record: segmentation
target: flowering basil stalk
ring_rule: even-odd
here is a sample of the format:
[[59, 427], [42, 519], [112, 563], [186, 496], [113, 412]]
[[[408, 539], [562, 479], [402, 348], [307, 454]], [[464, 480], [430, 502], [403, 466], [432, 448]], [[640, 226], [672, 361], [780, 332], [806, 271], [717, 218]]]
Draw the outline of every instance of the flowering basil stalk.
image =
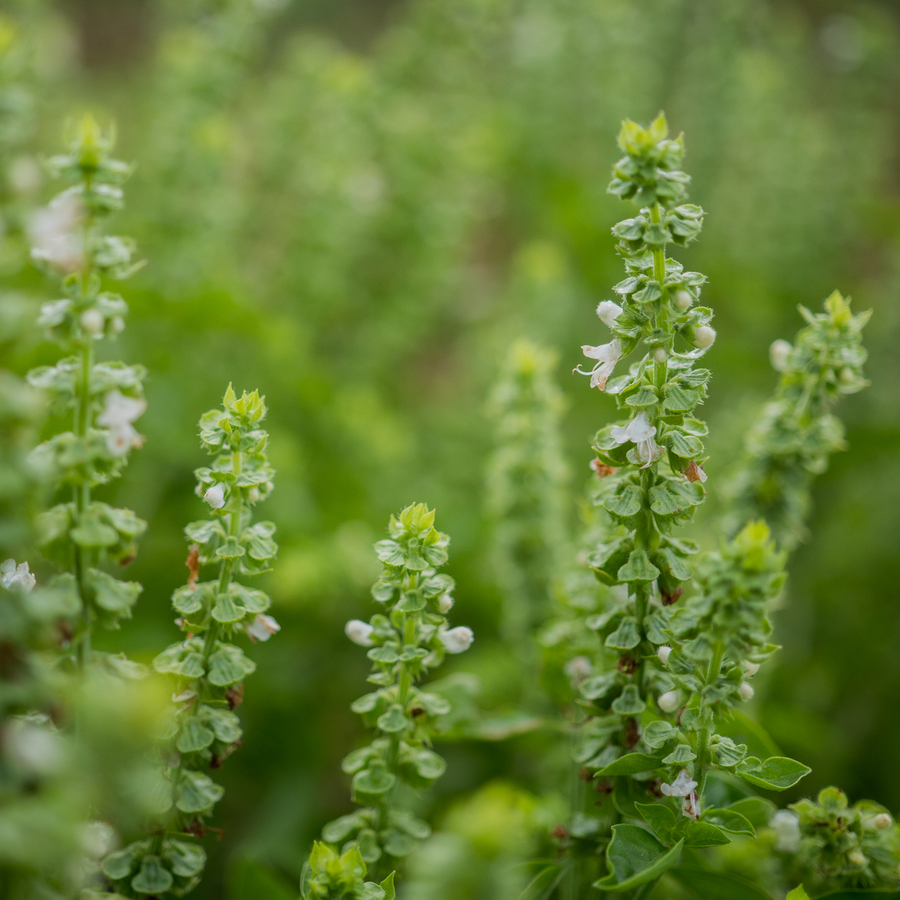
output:
[[429, 826], [404, 808], [396, 790], [402, 784], [419, 791], [430, 786], [445, 772], [446, 762], [430, 748], [435, 724], [452, 709], [446, 698], [420, 689], [415, 682], [444, 660], [445, 653], [462, 653], [472, 644], [473, 632], [465, 626], [449, 627], [446, 616], [452, 606], [453, 579], [436, 571], [447, 562], [449, 537], [433, 528], [435, 513], [422, 504], [413, 504], [389, 520], [389, 538], [374, 545], [383, 573], [372, 589], [373, 598], [386, 609], [367, 621], [348, 621], [345, 632], [352, 641], [367, 648], [374, 669], [368, 680], [379, 688], [353, 702], [351, 709], [379, 734], [369, 745], [353, 751], [343, 761], [343, 770], [351, 776], [352, 799], [363, 807], [326, 825], [321, 835], [326, 844], [344, 846], [338, 863], [317, 845], [302, 875], [301, 890], [304, 898], [366, 897], [375, 900], [393, 897], [393, 872], [378, 886], [374, 882], [358, 889], [364, 893], [345, 892], [322, 872], [326, 856], [340, 870], [359, 865], [356, 857], [386, 873], [396, 867], [396, 861], [408, 855], [430, 832]]
[[[253, 508], [271, 493], [274, 474], [266, 455], [268, 435], [260, 426], [267, 412], [263, 398], [255, 392], [237, 397], [229, 385], [221, 409], [208, 412], [200, 420], [200, 442], [215, 459], [212, 466], [197, 469], [197, 494], [210, 505], [211, 518], [188, 525], [184, 532], [190, 544], [188, 584], [174, 591], [173, 602], [185, 639], [162, 652], [154, 661], [156, 671], [177, 676], [171, 731], [163, 753], [171, 793], [165, 818], [149, 837], [105, 858], [102, 869], [119, 890], [131, 890], [137, 895], [183, 895], [198, 883], [206, 858], [203, 848], [184, 837], [204, 837], [204, 823], [225, 791], [204, 770], [218, 768], [239, 745], [242, 731], [235, 709], [243, 700], [243, 680], [256, 666], [232, 640], [237, 637], [264, 642], [281, 628], [267, 612], [271, 603], [267, 595], [236, 580], [238, 576], [256, 576], [269, 571], [277, 550], [272, 522], [253, 522]], [[215, 579], [199, 581], [202, 566], [215, 566]]]
[[[72, 498], [43, 513], [39, 522], [39, 539], [44, 551], [70, 571], [55, 577], [48, 586], [65, 599], [69, 615], [75, 617], [71, 646], [82, 669], [92, 659], [91, 636], [96, 621], [108, 628], [118, 628], [120, 620], [129, 617], [142, 588], [136, 582], [123, 582], [105, 570], [104, 565], [129, 563], [137, 552], [136, 541], [147, 525], [132, 512], [93, 500], [92, 490], [119, 476], [131, 450], [143, 442], [133, 424], [147, 408], [141, 391], [145, 368], [118, 362], [95, 362], [95, 345], [122, 332], [128, 307], [120, 295], [104, 289], [104, 281], [128, 279], [142, 264], [133, 262], [134, 245], [131, 239], [103, 234], [101, 222], [124, 205], [121, 185], [131, 172], [130, 167], [110, 156], [114, 140], [113, 132], [103, 133], [89, 116], [76, 128], [67, 153], [48, 161], [53, 176], [75, 182], [32, 217], [30, 230], [33, 262], [58, 279], [62, 298], [43, 304], [38, 324], [68, 354], [55, 365], [36, 368], [28, 374], [29, 383], [45, 392], [57, 409], [71, 411], [72, 429], [53, 436], [34, 450], [34, 464], [47, 471], [52, 479], [71, 488]], [[109, 666], [118, 666], [117, 658], [103, 655]]]
[[862, 345], [862, 330], [871, 315], [870, 311], [852, 315], [849, 302], [836, 291], [825, 301], [823, 313], [815, 314], [801, 306], [799, 310], [808, 324], [797, 335], [793, 345], [783, 340], [774, 341], [770, 350], [771, 364], [781, 375], [775, 394], [764, 407], [746, 436], [744, 459], [731, 490], [730, 528], [733, 532], [755, 518], [765, 518], [780, 546], [792, 550], [806, 534], [804, 523], [810, 503], [810, 486], [813, 478], [826, 470], [830, 455], [844, 448], [844, 427], [831, 411], [841, 396], [856, 393], [868, 385], [861, 371], [867, 355]]
[[[583, 347], [584, 354], [597, 361], [590, 373], [592, 386], [613, 395], [627, 418], [600, 430], [593, 442], [599, 479], [595, 499], [607, 526], [587, 561], [600, 581], [613, 588], [613, 602], [587, 622], [617, 659], [614, 669], [580, 673], [575, 679], [586, 716], [575, 755], [601, 795], [575, 817], [569, 845], [574, 856], [605, 848], [607, 874], [594, 883], [600, 889], [622, 891], [652, 883], [679, 860], [683, 848], [729, 843], [728, 833], [752, 827], [739, 812], [723, 816], [703, 798], [709, 769], [723, 768], [758, 786], [780, 789], [793, 785], [809, 769], [791, 760], [748, 758], [746, 748], [715, 732], [716, 718], [749, 697], [745, 664], [755, 666], [775, 649], [769, 643], [765, 604], [783, 583], [783, 560], [771, 544], [765, 524], [750, 525], [733, 544], [707, 559], [693, 596], [683, 609], [675, 607], [694, 571], [689, 559], [698, 548], [675, 534], [704, 500], [704, 425], [693, 413], [705, 397], [710, 371], [695, 365], [715, 341], [711, 310], [697, 305], [705, 276], [688, 271], [665, 254], [668, 243], [687, 245], [699, 235], [704, 211], [687, 203], [688, 176], [680, 169], [684, 141], [669, 139], [662, 115], [646, 129], [626, 120], [618, 140], [625, 155], [615, 166], [610, 192], [640, 205], [639, 214], [613, 227], [628, 277], [614, 288], [620, 299], [603, 301], [596, 312], [614, 335], [609, 344]], [[644, 352], [624, 374], [614, 375], [615, 368], [640, 345]]]

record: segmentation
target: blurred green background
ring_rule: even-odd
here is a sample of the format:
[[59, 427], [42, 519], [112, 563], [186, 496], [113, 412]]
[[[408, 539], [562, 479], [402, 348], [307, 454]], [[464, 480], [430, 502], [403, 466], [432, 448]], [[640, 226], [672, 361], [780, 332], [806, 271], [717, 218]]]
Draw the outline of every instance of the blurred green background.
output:
[[[132, 316], [114, 354], [148, 366], [146, 444], [116, 489], [115, 500], [151, 522], [130, 576], [146, 585], [134, 619], [105, 643], [146, 661], [176, 637], [168, 596], [185, 578], [182, 525], [201, 515], [191, 469], [205, 463], [195, 438], [198, 415], [217, 403], [228, 383], [266, 393], [277, 483], [265, 513], [279, 525], [280, 561], [267, 582], [283, 632], [255, 650], [259, 671], [247, 682], [244, 747], [220, 773], [227, 793], [216, 814], [225, 833], [198, 897], [223, 897], [223, 879], [242, 860], [259, 860], [293, 882], [320, 825], [351, 806], [339, 762], [361, 733], [347, 705], [364, 691], [366, 659], [342, 634], [346, 619], [371, 615], [372, 543], [383, 536], [388, 514], [417, 499], [438, 507], [438, 527], [452, 535], [450, 573], [459, 581], [453, 623], [473, 626], [477, 643], [452, 665], [482, 675], [487, 709], [515, 694], [515, 670], [497, 644], [500, 597], [490, 565], [483, 496], [492, 429], [484, 405], [509, 344], [523, 334], [559, 351], [559, 384], [569, 401], [563, 442], [572, 472], [571, 522], [588, 472], [588, 437], [614, 414], [614, 404], [568, 373], [581, 359], [580, 345], [606, 339], [593, 310], [622, 276], [609, 228], [630, 211], [605, 193], [620, 119], [646, 120], [664, 108], [674, 132], [685, 131], [693, 200], [709, 211], [702, 240], [679, 258], [711, 278], [703, 299], [716, 310], [719, 339], [708, 361], [715, 374], [705, 413], [711, 424], [710, 507], [694, 530], [708, 545], [716, 539], [715, 501], [754, 409], [774, 386], [767, 346], [799, 328], [798, 303], [817, 307], [835, 287], [875, 313], [868, 330], [870, 388], [841, 406], [851, 446], [816, 484], [811, 540], [792, 559], [789, 598], [776, 620], [781, 653], [753, 703], [784, 752], [814, 767], [803, 794], [829, 783], [900, 809], [900, 775], [894, 749], [900, 741], [900, 405], [900, 302], [900, 10], [888, 0], [379, 0], [6, 0], [1, 16], [30, 54], [3, 86], [22, 85], [23, 130], [14, 138], [25, 159], [58, 152], [65, 117], [87, 110], [119, 124], [118, 156], [138, 163], [114, 231], [135, 236], [149, 266], [124, 287]], [[507, 745], [446, 747], [450, 767], [430, 801], [439, 812], [489, 778], [531, 781], [537, 764], [528, 738]], [[1, 262], [5, 283], [47, 300], [48, 284], [13, 258]], [[37, 334], [12, 365], [20, 371], [54, 356]], [[34, 188], [33, 202], [51, 195], [46, 184]]]

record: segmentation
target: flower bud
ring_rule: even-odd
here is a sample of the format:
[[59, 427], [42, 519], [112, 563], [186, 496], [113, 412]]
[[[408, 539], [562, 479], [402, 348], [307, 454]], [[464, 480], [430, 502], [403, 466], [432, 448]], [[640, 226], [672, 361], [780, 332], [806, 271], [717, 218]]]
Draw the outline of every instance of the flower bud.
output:
[[665, 363], [668, 357], [665, 349], [661, 347], [657, 347], [653, 353], [653, 357], [656, 362], [661, 363]]
[[120, 316], [115, 316], [110, 321], [109, 331], [113, 335], [117, 335], [123, 332], [125, 328], [125, 320]]
[[755, 692], [753, 687], [749, 684], [743, 681], [738, 688], [738, 693], [742, 701], [749, 701], [753, 697]]
[[214, 509], [221, 509], [225, 504], [225, 488], [223, 483], [216, 483], [207, 490], [204, 495], [204, 500]]
[[769, 350], [770, 362], [772, 366], [776, 371], [781, 372], [785, 371], [788, 365], [790, 355], [793, 349], [792, 345], [788, 341], [781, 339], [777, 339], [771, 344]]
[[622, 312], [622, 307], [610, 300], [605, 300], [598, 304], [596, 311], [598, 316], [604, 324], [611, 328], [615, 323], [617, 319]]
[[693, 303], [693, 299], [691, 295], [688, 291], [681, 289], [676, 292], [674, 299], [674, 305], [678, 310], [683, 312], [690, 308]]
[[260, 498], [260, 492], [257, 486], [252, 486], [248, 491], [248, 501], [252, 503], [257, 502]]
[[853, 865], [861, 868], [866, 865], [868, 861], [866, 857], [860, 849], [856, 848], [847, 854], [848, 861]]
[[672, 690], [664, 693], [659, 696], [657, 703], [660, 709], [664, 712], [673, 712], [679, 707], [679, 696], [677, 690]]
[[445, 614], [449, 612], [452, 608], [454, 604], [454, 599], [448, 594], [443, 594], [438, 599], [438, 606], [441, 612]]
[[703, 325], [693, 328], [693, 344], [699, 349], [706, 349], [713, 345], [716, 338], [716, 332], [710, 325]]
[[88, 334], [95, 337], [103, 333], [105, 325], [105, 319], [102, 313], [98, 309], [86, 309], [82, 314], [80, 319], [82, 327]]
[[891, 827], [893, 823], [892, 817], [887, 813], [879, 813], [871, 819], [871, 824], [878, 830], [885, 830]]
[[471, 645], [474, 639], [474, 634], [472, 630], [465, 626], [459, 626], [439, 634], [439, 639], [448, 653], [457, 654], [466, 651]]
[[657, 648], [657, 656], [662, 665], [667, 665], [672, 649], [669, 645], [663, 645]]
[[254, 641], [266, 641], [273, 635], [281, 630], [281, 626], [273, 617], [262, 614], [257, 614], [252, 622], [245, 624], [244, 628], [249, 637]]
[[360, 646], [367, 647], [373, 646], [374, 642], [371, 638], [374, 628], [369, 624], [360, 620], [353, 619], [347, 622], [345, 626], [345, 633], [349, 639]]
[[745, 672], [746, 677], [753, 677], [759, 670], [760, 664], [752, 662], [748, 660], [743, 660], [741, 664]]
[[590, 659], [585, 656], [581, 655], [573, 658], [564, 665], [564, 672], [570, 679], [580, 682], [592, 674], [593, 668]]

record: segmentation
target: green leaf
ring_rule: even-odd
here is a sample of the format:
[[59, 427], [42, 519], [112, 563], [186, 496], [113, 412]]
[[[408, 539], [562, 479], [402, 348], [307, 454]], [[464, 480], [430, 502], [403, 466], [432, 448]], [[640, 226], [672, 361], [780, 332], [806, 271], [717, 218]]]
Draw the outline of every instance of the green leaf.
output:
[[256, 664], [248, 658], [238, 647], [220, 642], [217, 649], [210, 655], [208, 677], [210, 682], [218, 686], [227, 686], [242, 681], [245, 676], [255, 671]]
[[398, 733], [407, 729], [410, 725], [402, 707], [398, 704], [394, 704], [384, 713], [378, 718], [377, 722], [378, 728], [387, 733]]
[[771, 900], [770, 896], [756, 885], [739, 877], [687, 866], [677, 866], [670, 869], [669, 873], [688, 889], [697, 900], [710, 900], [710, 898], [727, 898], [727, 900]]
[[669, 765], [681, 764], [692, 761], [696, 758], [696, 754], [688, 744], [679, 743], [672, 752], [663, 758], [662, 762]]
[[229, 623], [236, 622], [242, 619], [245, 614], [245, 610], [236, 604], [230, 593], [226, 593], [217, 595], [215, 604], [212, 611], [212, 617], [217, 621], [223, 623]]
[[668, 483], [663, 483], [650, 489], [651, 510], [658, 515], [665, 516], [669, 516], [677, 514], [683, 509], [685, 504], [679, 494], [669, 488]]
[[671, 412], [687, 412], [691, 410], [696, 406], [700, 399], [700, 392], [693, 389], [685, 389], [678, 385], [671, 385], [666, 390], [666, 397], [664, 403], [665, 409]]
[[685, 459], [697, 458], [703, 451], [703, 444], [698, 438], [691, 434], [678, 430], [673, 430], [666, 435], [665, 442], [669, 449], [678, 456]]
[[322, 838], [329, 843], [339, 844], [345, 841], [349, 837], [360, 829], [365, 826], [366, 822], [359, 812], [354, 812], [327, 823], [322, 830]]
[[122, 880], [128, 877], [136, 868], [139, 860], [150, 850], [151, 840], [143, 840], [131, 844], [122, 850], [108, 855], [102, 863], [102, 870], [105, 875], [112, 880]]
[[382, 562], [392, 566], [402, 566], [405, 560], [405, 556], [401, 547], [396, 541], [390, 540], [383, 540], [376, 543], [374, 547], [378, 559]]
[[638, 485], [626, 484], [622, 489], [604, 499], [604, 506], [610, 513], [618, 518], [630, 518], [640, 511], [642, 504], [642, 494], [641, 489]]
[[206, 861], [206, 854], [203, 848], [195, 844], [169, 839], [163, 845], [162, 855], [172, 873], [182, 878], [191, 878], [199, 874], [204, 868]]
[[390, 855], [394, 857], [404, 857], [413, 852], [419, 843], [416, 839], [409, 835], [394, 829], [389, 829], [384, 838], [384, 850]]
[[691, 820], [686, 826], [684, 841], [686, 847], [703, 848], [723, 845], [732, 842], [722, 829], [711, 823]]
[[178, 799], [175, 805], [182, 811], [188, 813], [197, 813], [210, 809], [224, 794], [224, 788], [214, 782], [204, 773], [191, 770], [182, 770], [181, 778], [178, 785]]
[[672, 831], [676, 825], [676, 816], [670, 806], [664, 803], [636, 803], [635, 806], [639, 813], [650, 826], [659, 838], [666, 841], [670, 840]]
[[702, 815], [702, 820], [717, 826], [727, 832], [755, 836], [755, 831], [752, 824], [744, 815], [732, 808], [725, 809], [711, 808], [704, 811]]
[[173, 875], [163, 866], [159, 857], [155, 855], [149, 855], [143, 858], [140, 870], [131, 882], [131, 886], [137, 893], [150, 894], [160, 894], [170, 889], [174, 882]]
[[641, 635], [637, 619], [630, 616], [624, 616], [620, 622], [619, 627], [606, 638], [605, 645], [610, 648], [627, 650], [638, 646], [641, 640]]
[[353, 790], [372, 795], [380, 795], [389, 792], [396, 782], [396, 776], [386, 770], [383, 765], [377, 767], [373, 765], [372, 767], [362, 770], [354, 776], [351, 783]]
[[776, 790], [784, 790], [793, 786], [812, 770], [801, 763], [786, 757], [773, 757], [763, 762], [753, 756], [738, 765], [735, 771], [744, 780], [758, 787]]
[[[810, 899], [802, 883], [790, 891], [786, 896], [786, 900], [810, 900]], [[831, 894], [826, 896], [836, 897], [841, 895]], [[841, 894], [853, 893], [857, 892], [841, 892]]]
[[226, 560], [233, 559], [239, 559], [244, 556], [245, 551], [239, 542], [237, 538], [229, 535], [225, 540], [222, 546], [217, 549], [215, 555], [217, 558]]
[[618, 576], [620, 582], [647, 582], [655, 580], [660, 574], [660, 570], [650, 562], [645, 549], [636, 549], [631, 552], [628, 562], [619, 569]]
[[646, 702], [641, 698], [638, 685], [634, 684], [626, 684], [620, 696], [612, 703], [611, 708], [613, 712], [623, 716], [634, 716], [639, 714], [646, 709]]
[[204, 600], [211, 595], [211, 585], [186, 585], [176, 589], [172, 597], [172, 603], [175, 610], [185, 615], [190, 615], [197, 612], [203, 608]]
[[636, 825], [618, 824], [612, 826], [613, 837], [606, 850], [607, 862], [612, 874], [595, 882], [593, 886], [608, 891], [625, 891], [657, 879], [680, 859], [683, 842], [679, 841], [673, 848], [667, 849], [649, 832]]
[[87, 549], [99, 549], [113, 546], [119, 542], [119, 536], [117, 531], [111, 527], [100, 522], [95, 516], [85, 513], [81, 518], [78, 525], [69, 532], [71, 540], [81, 547]]
[[92, 568], [87, 570], [87, 581], [90, 587], [94, 592], [94, 601], [101, 609], [119, 616], [130, 617], [132, 609], [143, 589], [138, 582], [122, 582], [105, 572]]
[[642, 737], [645, 743], [652, 748], [661, 747], [677, 735], [677, 728], [665, 720], [657, 720], [649, 723], [643, 729]]
[[380, 886], [384, 892], [384, 900], [395, 900], [394, 873], [392, 872], [381, 882]]
[[188, 719], [183, 723], [176, 741], [176, 748], [183, 753], [197, 752], [211, 745], [214, 739], [214, 733], [194, 717]]
[[739, 814], [746, 818], [753, 826], [761, 826], [767, 824], [777, 806], [769, 800], [761, 797], [751, 796], [737, 801], [729, 806], [728, 810]]
[[621, 757], [595, 773], [595, 777], [604, 777], [635, 774], [654, 770], [660, 766], [660, 758], [641, 753], [631, 753]]
[[204, 706], [201, 710], [201, 717], [204, 721], [213, 731], [217, 739], [223, 743], [230, 744], [240, 739], [242, 732], [239, 718], [236, 714], [228, 710]]

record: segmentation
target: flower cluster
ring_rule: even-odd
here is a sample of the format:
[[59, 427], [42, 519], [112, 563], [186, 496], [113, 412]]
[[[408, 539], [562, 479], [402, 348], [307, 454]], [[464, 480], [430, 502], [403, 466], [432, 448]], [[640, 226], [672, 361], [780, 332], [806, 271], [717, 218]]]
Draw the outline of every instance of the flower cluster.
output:
[[301, 880], [301, 896], [306, 900], [331, 900], [335, 898], [347, 898], [351, 900], [394, 900], [393, 872], [379, 884], [365, 881], [367, 866], [360, 853], [359, 847], [353, 844], [341, 855], [323, 842], [315, 842]]
[[852, 315], [849, 302], [836, 291], [825, 301], [823, 313], [815, 314], [801, 306], [799, 310], [808, 324], [797, 335], [793, 345], [783, 339], [773, 342], [770, 353], [772, 365], [781, 375], [777, 390], [747, 434], [743, 462], [732, 486], [731, 530], [735, 531], [755, 518], [765, 518], [780, 546], [791, 549], [806, 535], [804, 523], [808, 511], [810, 485], [815, 476], [825, 471], [830, 456], [844, 447], [844, 426], [831, 411], [841, 396], [858, 392], [868, 384], [861, 371], [867, 355], [862, 345], [862, 330], [870, 316], [870, 311]]
[[[423, 504], [413, 504], [389, 520], [390, 539], [379, 541], [374, 547], [382, 566], [381, 578], [372, 587], [373, 598], [386, 609], [366, 622], [351, 620], [345, 630], [352, 641], [366, 647], [374, 669], [368, 680], [379, 688], [357, 699], [351, 707], [368, 725], [377, 728], [379, 735], [370, 744], [350, 753], [343, 762], [343, 770], [351, 776], [352, 799], [363, 807], [326, 825], [321, 836], [329, 844], [342, 844], [345, 852], [355, 846], [365, 862], [387, 870], [394, 868], [393, 861], [407, 856], [430, 832], [429, 826], [398, 803], [394, 793], [400, 783], [416, 790], [430, 787], [444, 772], [447, 764], [429, 747], [442, 717], [451, 712], [451, 703], [441, 695], [420, 689], [415, 683], [442, 662], [446, 653], [462, 653], [472, 644], [473, 632], [465, 626], [449, 627], [446, 617], [452, 606], [453, 579], [436, 570], [448, 561], [449, 537], [434, 528], [435, 513]], [[338, 898], [346, 894], [325, 892], [303, 896]], [[311, 883], [306, 873], [303, 882]]]
[[777, 812], [771, 823], [777, 839], [776, 850], [786, 855], [786, 861], [794, 875], [816, 889], [844, 890], [882, 888], [896, 889], [900, 881], [900, 829], [886, 809], [873, 801], [863, 800], [850, 806], [846, 795], [835, 787], [829, 787], [819, 792], [815, 802], [805, 799], [790, 805], [790, 811]]
[[[231, 640], [238, 635], [254, 640], [266, 640], [280, 628], [267, 611], [272, 603], [265, 593], [236, 581], [236, 576], [254, 576], [268, 571], [277, 552], [272, 522], [252, 522], [254, 506], [271, 493], [274, 474], [266, 455], [267, 435], [260, 425], [266, 414], [264, 400], [255, 392], [237, 397], [229, 385], [221, 409], [206, 413], [200, 420], [200, 438], [205, 449], [216, 457], [211, 467], [196, 469], [198, 496], [205, 497], [211, 508], [211, 518], [188, 525], [185, 531], [190, 546], [188, 583], [174, 592], [173, 605], [179, 616], [177, 623], [187, 637], [159, 654], [153, 663], [156, 671], [176, 676], [172, 715], [164, 756], [170, 791], [165, 822], [153, 835], [105, 858], [102, 872], [116, 885], [128, 885], [140, 895], [183, 895], [197, 883], [206, 860], [202, 847], [173, 837], [190, 834], [200, 838], [205, 834], [204, 823], [225, 791], [203, 770], [218, 768], [240, 744], [242, 729], [234, 710], [243, 700], [243, 680], [256, 666]], [[199, 581], [202, 566], [215, 566], [215, 579]]]
[[147, 408], [142, 396], [143, 367], [116, 362], [94, 363], [95, 343], [122, 332], [127, 305], [120, 295], [103, 290], [105, 279], [124, 280], [141, 266], [132, 262], [134, 246], [130, 239], [102, 234], [100, 223], [123, 206], [122, 185], [131, 167], [109, 156], [114, 140], [112, 132], [104, 134], [93, 120], [85, 117], [74, 131], [68, 153], [51, 159], [48, 166], [56, 177], [75, 182], [34, 217], [31, 230], [34, 262], [59, 279], [62, 298], [43, 305], [38, 323], [68, 355], [55, 365], [36, 368], [27, 375], [31, 385], [45, 393], [56, 408], [72, 415], [72, 429], [55, 435], [34, 450], [34, 461], [56, 481], [71, 488], [73, 498], [46, 511], [39, 522], [39, 538], [45, 553], [72, 571], [57, 576], [47, 586], [67, 597], [73, 615], [81, 614], [71, 643], [82, 666], [91, 658], [91, 632], [96, 621], [115, 629], [122, 618], [128, 618], [141, 590], [140, 584], [120, 581], [102, 568], [108, 562], [125, 564], [135, 557], [137, 540], [146, 524], [127, 509], [118, 509], [92, 499], [92, 489], [120, 475], [130, 450], [143, 442], [132, 424]]

